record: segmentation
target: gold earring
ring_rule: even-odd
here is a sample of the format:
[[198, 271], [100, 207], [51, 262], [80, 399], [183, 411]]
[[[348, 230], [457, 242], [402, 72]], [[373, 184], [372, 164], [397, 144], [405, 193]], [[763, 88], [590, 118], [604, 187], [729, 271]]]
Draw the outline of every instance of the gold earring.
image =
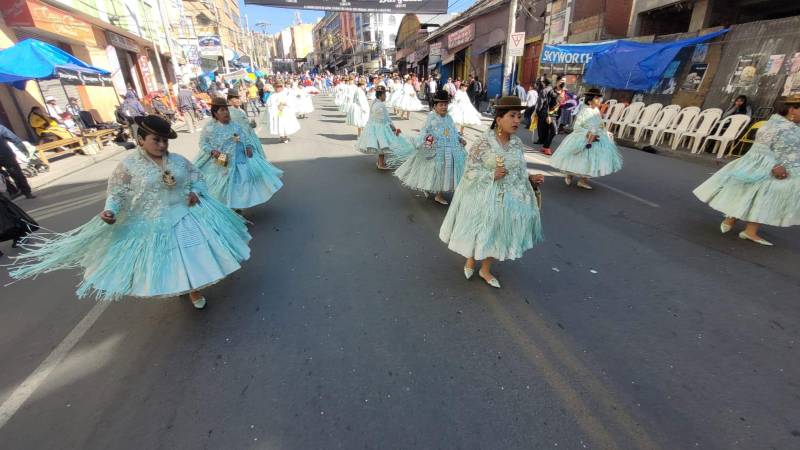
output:
[[499, 129], [499, 127], [496, 131], [496, 135], [499, 137], [503, 136], [502, 135], [502, 130]]

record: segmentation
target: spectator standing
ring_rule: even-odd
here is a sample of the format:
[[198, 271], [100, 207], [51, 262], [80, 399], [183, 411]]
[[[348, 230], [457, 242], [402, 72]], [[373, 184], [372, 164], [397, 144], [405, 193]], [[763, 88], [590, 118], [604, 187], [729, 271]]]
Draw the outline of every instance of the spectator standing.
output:
[[427, 82], [427, 98], [430, 110], [433, 111], [433, 105], [434, 107], [433, 99], [438, 87], [435, 79], [432, 75]]
[[483, 85], [480, 80], [479, 77], [475, 77], [474, 81], [472, 84], [472, 89], [471, 89], [473, 101], [476, 109], [480, 110], [479, 106], [483, 95]]
[[455, 95], [457, 91], [452, 79], [453, 78], [449, 78], [444, 86], [444, 90], [449, 94], [451, 99], [452, 98], [456, 96]]
[[258, 88], [251, 82], [247, 82], [247, 103], [251, 109], [255, 110], [255, 115], [260, 114], [260, 110], [258, 106], [258, 97], [259, 99]]
[[21, 151], [25, 151], [25, 147], [21, 139], [10, 130], [0, 123], [0, 167], [5, 168], [22, 194], [29, 199], [37, 198], [32, 191], [11, 147], [8, 144], [9, 142], [13, 144]]
[[192, 90], [185, 84], [181, 84], [178, 94], [178, 108], [184, 119], [185, 124], [189, 129], [189, 133], [194, 133], [196, 129], [195, 120], [196, 109]]
[[536, 85], [531, 84], [526, 94], [526, 108], [524, 112], [524, 121], [530, 126], [532, 120], [532, 116], [536, 109], [538, 104], [539, 92]]
[[543, 83], [543, 89], [540, 97], [539, 106], [537, 110], [537, 121], [538, 119], [537, 130], [539, 139], [542, 146], [542, 153], [552, 156], [551, 143], [556, 134], [556, 121], [558, 114], [559, 104], [558, 95], [553, 89], [549, 80], [545, 79]]
[[264, 82], [262, 77], [259, 77], [256, 82], [255, 86], [257, 90], [257, 98], [261, 106], [264, 106], [263, 98], [264, 90]]

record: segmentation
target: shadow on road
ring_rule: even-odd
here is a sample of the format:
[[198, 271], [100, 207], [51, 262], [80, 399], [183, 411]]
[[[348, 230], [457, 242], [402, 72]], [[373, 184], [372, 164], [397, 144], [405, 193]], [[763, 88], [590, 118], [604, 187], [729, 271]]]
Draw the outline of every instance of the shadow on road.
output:
[[325, 137], [331, 139], [341, 141], [349, 141], [357, 139], [357, 136], [354, 134], [345, 134], [341, 135], [335, 134], [320, 133], [319, 136]]

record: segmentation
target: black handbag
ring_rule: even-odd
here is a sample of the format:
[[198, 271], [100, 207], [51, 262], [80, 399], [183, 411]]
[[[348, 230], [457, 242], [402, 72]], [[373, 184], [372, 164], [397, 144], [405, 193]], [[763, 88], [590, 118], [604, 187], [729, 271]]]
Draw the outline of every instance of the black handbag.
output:
[[5, 241], [12, 240], [16, 241], [27, 235], [36, 231], [39, 229], [37, 222], [12, 201], [3, 195], [0, 195], [0, 242]]

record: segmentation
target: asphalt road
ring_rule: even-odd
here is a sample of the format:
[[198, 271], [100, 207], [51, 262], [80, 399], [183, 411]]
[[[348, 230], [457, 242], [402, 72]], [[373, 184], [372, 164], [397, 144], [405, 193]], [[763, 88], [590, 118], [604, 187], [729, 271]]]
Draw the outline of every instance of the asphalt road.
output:
[[[437, 239], [445, 208], [403, 187], [389, 174], [374, 170], [374, 159], [353, 151], [355, 135], [328, 98], [317, 98], [316, 109], [289, 145], [264, 138], [269, 158], [286, 171], [284, 189], [266, 205], [250, 210], [253, 257], [240, 272], [206, 291], [210, 307], [199, 313], [184, 299], [97, 303], [74, 298], [78, 273], [62, 271], [0, 288], [0, 449], [409, 449], [800, 449], [800, 359], [797, 351], [800, 317], [800, 228], [766, 228], [763, 235], [777, 245], [769, 249], [718, 232], [719, 215], [692, 197], [691, 190], [715, 170], [712, 165], [624, 149], [625, 170], [597, 181], [593, 192], [567, 187], [553, 172], [544, 186], [545, 242], [517, 261], [497, 264], [495, 273], [504, 285], [501, 291], [462, 277], [462, 260]], [[69, 176], [40, 191], [38, 200], [19, 200], [46, 228], [63, 232], [84, 222], [102, 207], [105, 180], [122, 155]], [[182, 134], [171, 150], [194, 156], [198, 135]], [[530, 170], [551, 173], [544, 156], [530, 153]], [[407, 134], [418, 128], [425, 114], [416, 112], [410, 121], [395, 122]], [[0, 284], [10, 282], [3, 269]]]

